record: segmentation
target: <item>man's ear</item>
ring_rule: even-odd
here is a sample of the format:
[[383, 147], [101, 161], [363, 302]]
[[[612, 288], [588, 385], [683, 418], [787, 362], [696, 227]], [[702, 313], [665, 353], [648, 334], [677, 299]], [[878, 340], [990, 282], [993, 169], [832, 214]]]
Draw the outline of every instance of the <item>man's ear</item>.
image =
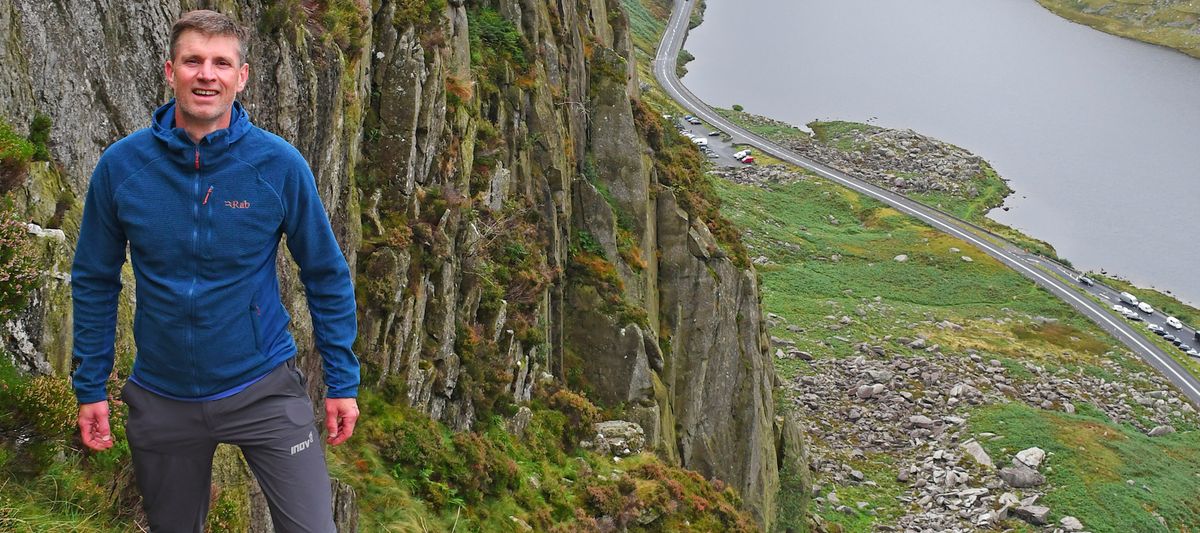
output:
[[239, 80], [238, 85], [237, 92], [241, 92], [245, 87], [248, 81], [249, 71], [249, 64], [244, 62], [241, 66], [239, 73]]
[[167, 60], [164, 65], [164, 75], [169, 86], [174, 90], [174, 71], [173, 64], [171, 60]]

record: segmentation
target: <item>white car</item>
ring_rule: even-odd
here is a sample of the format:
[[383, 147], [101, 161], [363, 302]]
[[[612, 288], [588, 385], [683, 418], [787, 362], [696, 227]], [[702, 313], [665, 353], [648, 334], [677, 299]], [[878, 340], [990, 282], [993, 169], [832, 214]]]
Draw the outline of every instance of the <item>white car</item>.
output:
[[709, 141], [705, 138], [699, 137], [694, 137], [692, 140], [694, 143], [700, 146], [707, 146]]
[[1147, 324], [1147, 329], [1151, 331], [1152, 332], [1157, 332], [1164, 331], [1162, 327], [1155, 324]]
[[1110, 308], [1114, 311], [1120, 314], [1124, 315], [1127, 309], [1123, 306], [1119, 304], [1115, 304]]
[[1171, 327], [1177, 329], [1182, 329], [1183, 325], [1178, 319], [1172, 316], [1168, 316], [1166, 319], [1166, 324]]
[[1154, 310], [1151, 305], [1143, 301], [1143, 302], [1139, 303], [1137, 307], [1143, 312], [1149, 314], [1153, 314]]

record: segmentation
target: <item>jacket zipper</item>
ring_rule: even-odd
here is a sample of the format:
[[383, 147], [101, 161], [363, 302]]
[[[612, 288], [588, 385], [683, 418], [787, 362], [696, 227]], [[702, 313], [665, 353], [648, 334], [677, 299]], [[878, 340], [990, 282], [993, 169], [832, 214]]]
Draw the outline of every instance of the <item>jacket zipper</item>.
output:
[[[208, 196], [207, 193], [202, 204], [193, 204], [192, 253], [193, 251], [192, 272], [193, 276], [191, 284], [188, 290], [187, 305], [188, 310], [185, 330], [187, 344], [186, 351], [195, 394], [199, 395], [201, 392], [197, 377], [193, 327], [195, 306], [194, 297], [195, 289], [198, 279], [199, 263], [200, 259], [198, 247], [200, 218], [199, 213], [200, 206], [207, 203]], [[196, 144], [194, 151], [194, 164], [196, 172], [194, 174], [194, 199], [199, 197], [201, 183], [199, 146]]]

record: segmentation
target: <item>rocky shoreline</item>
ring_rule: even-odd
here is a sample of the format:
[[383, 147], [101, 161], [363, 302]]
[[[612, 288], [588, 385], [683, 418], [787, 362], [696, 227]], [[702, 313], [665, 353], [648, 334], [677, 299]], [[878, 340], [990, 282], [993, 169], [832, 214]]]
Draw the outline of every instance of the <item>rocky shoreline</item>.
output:
[[[852, 174], [880, 187], [902, 194], [914, 194], [940, 192], [968, 200], [976, 198], [981, 194], [980, 186], [987, 179], [997, 179], [986, 161], [962, 148], [906, 129], [894, 130], [863, 124], [841, 123], [809, 123], [814, 130], [821, 128], [829, 132], [828, 137], [812, 136], [784, 122], [747, 113], [734, 112], [738, 122], [755, 126], [769, 126], [778, 130], [794, 130], [785, 135], [772, 135], [770, 139], [788, 149], [841, 171]], [[996, 201], [997, 206], [1010, 191], [1005, 185], [1003, 193]]]

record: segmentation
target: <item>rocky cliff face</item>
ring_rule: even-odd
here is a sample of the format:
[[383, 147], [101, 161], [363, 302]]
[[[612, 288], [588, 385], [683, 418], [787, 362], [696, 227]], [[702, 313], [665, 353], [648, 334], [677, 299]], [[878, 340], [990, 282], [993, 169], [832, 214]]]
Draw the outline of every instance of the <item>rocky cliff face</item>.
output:
[[[231, 14], [253, 30], [250, 88], [241, 97], [253, 121], [293, 142], [311, 163], [337, 235], [357, 277], [360, 312], [358, 352], [365, 363], [365, 386], [400, 386], [409, 404], [458, 430], [469, 430], [481, 416], [508, 415], [543, 387], [570, 385], [646, 428], [647, 439], [661, 456], [737, 487], [763, 526], [771, 523], [778, 480], [771, 388], [774, 376], [767, 350], [754, 272], [733, 263], [701, 217], [658, 172], [652, 139], [657, 118], [640, 103], [626, 20], [616, 0], [425, 2], [378, 0], [370, 6], [351, 0], [324, 2], [123, 2], [109, 7], [89, 3], [16, 0], [0, 5], [0, 96], [5, 120], [21, 128], [40, 112], [52, 118], [51, 165], [27, 179], [23, 207], [37, 225], [64, 229], [48, 246], [49, 280], [23, 319], [7, 324], [4, 347], [32, 371], [66, 373], [69, 362], [69, 255], [89, 174], [104, 146], [148, 123], [149, 113], [169, 96], [160, 74], [172, 20], [187, 8], [212, 7]], [[282, 259], [279, 267], [304, 366], [317, 371], [302, 288], [291, 262]], [[118, 345], [127, 369], [133, 346], [125, 332]]]

